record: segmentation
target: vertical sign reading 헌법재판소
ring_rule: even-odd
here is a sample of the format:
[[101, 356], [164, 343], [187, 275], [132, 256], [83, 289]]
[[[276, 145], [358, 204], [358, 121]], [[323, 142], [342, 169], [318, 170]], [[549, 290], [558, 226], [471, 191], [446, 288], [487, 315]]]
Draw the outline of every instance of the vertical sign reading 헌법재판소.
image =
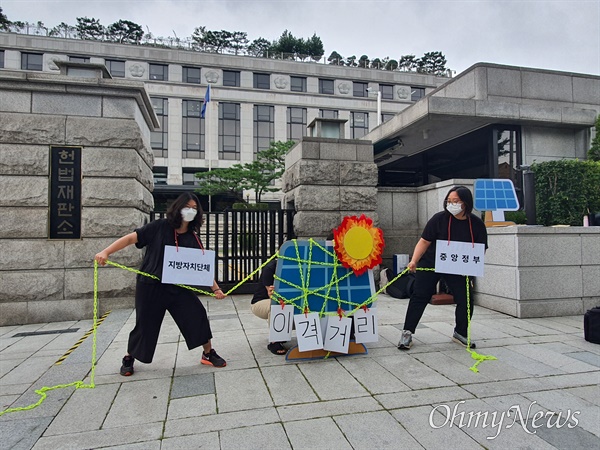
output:
[[81, 147], [50, 146], [50, 177], [49, 200], [49, 239], [81, 239]]

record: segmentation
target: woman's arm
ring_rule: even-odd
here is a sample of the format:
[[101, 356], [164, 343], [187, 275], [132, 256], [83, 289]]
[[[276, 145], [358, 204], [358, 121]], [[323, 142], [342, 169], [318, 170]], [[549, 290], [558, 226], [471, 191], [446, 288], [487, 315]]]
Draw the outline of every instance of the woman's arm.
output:
[[96, 255], [94, 259], [101, 265], [105, 265], [107, 260], [110, 255], [129, 246], [138, 242], [137, 234], [136, 232], [132, 232], [118, 239]]
[[217, 281], [215, 279], [212, 286], [212, 290], [215, 295], [215, 298], [220, 300], [226, 298], [226, 295], [218, 285]]
[[423, 255], [427, 250], [430, 246], [431, 242], [424, 239], [420, 238], [414, 249], [412, 258], [407, 266], [410, 272], [414, 273], [416, 271], [417, 265]]

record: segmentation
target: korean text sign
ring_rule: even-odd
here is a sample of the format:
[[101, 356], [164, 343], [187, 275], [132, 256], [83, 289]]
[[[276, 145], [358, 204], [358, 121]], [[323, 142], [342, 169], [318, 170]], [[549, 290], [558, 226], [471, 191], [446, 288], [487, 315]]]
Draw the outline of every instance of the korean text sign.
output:
[[206, 286], [212, 286], [215, 276], [215, 252], [211, 250], [206, 250], [183, 247], [165, 246], [162, 277], [161, 282], [167, 284], [176, 284]]

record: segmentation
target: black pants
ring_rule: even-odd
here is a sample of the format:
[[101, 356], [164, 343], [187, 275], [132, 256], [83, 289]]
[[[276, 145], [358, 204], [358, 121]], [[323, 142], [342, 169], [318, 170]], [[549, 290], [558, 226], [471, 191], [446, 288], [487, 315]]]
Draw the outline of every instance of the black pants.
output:
[[156, 347], [162, 322], [166, 311], [168, 310], [185, 339], [187, 346], [190, 350], [207, 343], [212, 337], [210, 326], [206, 311], [200, 300], [192, 291], [172, 285], [159, 283], [150, 284], [137, 281], [135, 298], [136, 318], [136, 324], [129, 336], [128, 353], [136, 359], [144, 363], [151, 363]]
[[[403, 328], [413, 333], [421, 318], [425, 309], [431, 298], [435, 293], [437, 282], [443, 276], [454, 297], [454, 301], [456, 305], [455, 316], [455, 331], [466, 338], [467, 334], [467, 297], [466, 276], [441, 274], [431, 271], [421, 271], [417, 270], [413, 294], [411, 295]], [[470, 313], [472, 318], [473, 310], [473, 299], [470, 295]]]

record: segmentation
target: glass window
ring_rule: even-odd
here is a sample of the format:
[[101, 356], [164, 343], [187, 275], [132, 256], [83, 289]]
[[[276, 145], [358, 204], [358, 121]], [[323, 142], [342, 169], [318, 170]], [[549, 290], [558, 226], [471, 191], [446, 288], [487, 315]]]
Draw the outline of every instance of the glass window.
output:
[[239, 160], [241, 147], [240, 142], [240, 104], [230, 103], [223, 103], [219, 102], [219, 136], [218, 140], [219, 158], [226, 160]]
[[169, 80], [168, 79], [168, 65], [149, 63], [149, 80], [165, 81]]
[[154, 183], [156, 185], [166, 185], [167, 183], [167, 167], [156, 167], [156, 165], [153, 169], [153, 173]]
[[151, 145], [155, 157], [167, 157], [168, 141], [168, 99], [152, 97], [151, 100], [160, 125], [160, 130], [151, 132]]
[[300, 140], [304, 136], [306, 136], [307, 128], [306, 130], [307, 122], [307, 112], [306, 108], [288, 107], [287, 110], [287, 140]]
[[382, 113], [381, 116], [381, 122], [384, 123], [392, 119], [395, 115], [396, 114], [386, 113]]
[[21, 53], [21, 70], [30, 70], [43, 71], [43, 54], [31, 53]]
[[90, 62], [90, 58], [89, 57], [73, 56], [69, 56], [69, 61], [71, 62], [88, 63]]
[[369, 130], [369, 126], [368, 113], [364, 112], [351, 112], [351, 133], [353, 139], [357, 139], [362, 137], [367, 134]]
[[319, 79], [319, 93], [324, 94], [334, 94], [334, 80], [330, 79]]
[[270, 89], [270, 74], [258, 73], [254, 73], [254, 88], [259, 89]]
[[323, 118], [338, 119], [339, 114], [337, 110], [320, 109], [319, 112], [319, 117]]
[[411, 101], [417, 101], [425, 96], [425, 90], [424, 88], [416, 87], [411, 87]]
[[379, 84], [379, 89], [381, 93], [381, 98], [384, 99], [389, 100], [393, 100], [393, 85], [391, 85]]
[[0, 50], [0, 68], [4, 68], [4, 50]]
[[255, 154], [260, 151], [268, 149], [274, 140], [274, 106], [262, 105], [254, 105], [254, 152]]
[[183, 184], [184, 185], [199, 185], [199, 181], [201, 181], [194, 175], [199, 172], [203, 172], [207, 171], [207, 169], [201, 168], [183, 168], [182, 172]]
[[358, 82], [353, 82], [353, 96], [356, 97], [367, 97], [368, 93], [367, 89], [368, 87], [368, 83]]
[[290, 87], [291, 91], [298, 92], [306, 92], [307, 90], [307, 81], [306, 77], [299, 77], [291, 76], [291, 85]]
[[108, 70], [112, 77], [125, 77], [125, 61], [115, 60], [107, 60], [106, 59], [105, 64]]
[[223, 86], [240, 87], [240, 73], [239, 71], [235, 71], [223, 70]]
[[184, 83], [201, 84], [201, 69], [196, 67], [183, 67], [183, 71], [182, 80]]
[[205, 121], [201, 116], [202, 101], [198, 100], [182, 100], [182, 158], [190, 158], [201, 159], [205, 157]]

